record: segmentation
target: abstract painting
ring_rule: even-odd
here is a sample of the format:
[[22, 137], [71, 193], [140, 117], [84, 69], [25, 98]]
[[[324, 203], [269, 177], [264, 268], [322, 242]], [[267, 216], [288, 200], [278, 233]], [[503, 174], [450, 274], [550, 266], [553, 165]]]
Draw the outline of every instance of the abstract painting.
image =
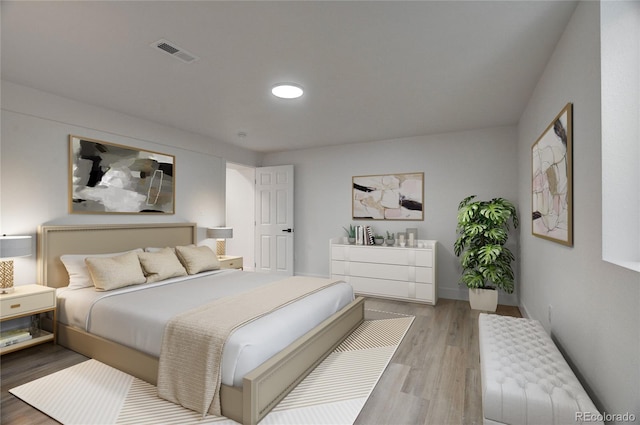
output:
[[424, 216], [423, 196], [424, 178], [424, 173], [405, 173], [401, 174], [371, 175], [367, 176], [356, 176], [352, 178], [352, 213], [353, 219], [398, 220], [423, 220]]
[[120, 145], [92, 139], [70, 135], [70, 189], [70, 213], [157, 213], [174, 214], [175, 195], [174, 174], [175, 156]]
[[547, 128], [536, 142], [532, 145], [532, 234], [567, 246], [573, 246], [572, 165], [572, 104], [568, 103]]

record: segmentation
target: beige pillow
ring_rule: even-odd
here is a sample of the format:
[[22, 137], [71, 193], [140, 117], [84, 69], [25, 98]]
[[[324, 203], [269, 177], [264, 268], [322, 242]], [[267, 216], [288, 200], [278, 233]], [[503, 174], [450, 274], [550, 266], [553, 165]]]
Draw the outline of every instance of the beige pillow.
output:
[[106, 291], [137, 284], [145, 283], [146, 279], [142, 270], [137, 253], [130, 252], [122, 255], [110, 257], [87, 257], [85, 261], [95, 287], [100, 291]]
[[182, 264], [186, 269], [189, 275], [197, 274], [204, 271], [215, 270], [221, 268], [216, 254], [207, 246], [176, 246], [175, 248], [177, 256]]
[[156, 251], [138, 253], [139, 260], [146, 278], [147, 283], [155, 282], [169, 278], [183, 276], [187, 275], [187, 272], [178, 259], [172, 248], [167, 247]]
[[142, 248], [139, 248], [134, 250], [114, 253], [100, 254], [63, 255], [59, 258], [62, 262], [67, 270], [69, 277], [68, 289], [79, 289], [89, 287], [93, 287], [93, 283], [85, 261], [86, 257], [111, 257], [121, 255], [130, 252], [142, 252]]

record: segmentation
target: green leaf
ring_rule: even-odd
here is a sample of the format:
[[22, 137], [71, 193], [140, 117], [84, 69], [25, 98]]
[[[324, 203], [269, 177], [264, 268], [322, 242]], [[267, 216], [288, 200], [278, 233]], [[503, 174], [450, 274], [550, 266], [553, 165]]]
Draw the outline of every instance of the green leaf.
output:
[[503, 247], [499, 245], [493, 244], [488, 244], [478, 249], [478, 258], [480, 262], [485, 265], [495, 262], [502, 252], [503, 251]]
[[470, 236], [476, 236], [484, 233], [487, 228], [485, 225], [478, 223], [472, 223], [465, 227], [465, 234], [469, 235]]
[[458, 210], [459, 210], [463, 207], [469, 204], [471, 200], [475, 198], [476, 196], [477, 195], [472, 195], [463, 199], [458, 206]]
[[476, 250], [472, 249], [465, 252], [461, 261], [461, 264], [463, 268], [467, 269], [471, 269], [475, 267], [477, 263], [477, 261]]
[[462, 283], [464, 283], [467, 287], [472, 288], [480, 288], [484, 286], [484, 279], [481, 273], [477, 271], [474, 270], [470, 271], [465, 271], [461, 279]]
[[498, 227], [496, 228], [492, 228], [487, 230], [485, 234], [486, 237], [490, 239], [494, 242], [502, 244], [506, 242], [508, 238], [508, 234], [506, 230], [503, 228]]

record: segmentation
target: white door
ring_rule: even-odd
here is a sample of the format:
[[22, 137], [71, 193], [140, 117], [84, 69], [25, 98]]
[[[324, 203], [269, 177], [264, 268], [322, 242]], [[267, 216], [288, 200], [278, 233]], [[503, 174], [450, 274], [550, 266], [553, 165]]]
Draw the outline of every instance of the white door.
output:
[[291, 276], [294, 272], [293, 268], [294, 260], [293, 184], [293, 165], [256, 168], [255, 206], [256, 210], [256, 271], [279, 273], [283, 275]]

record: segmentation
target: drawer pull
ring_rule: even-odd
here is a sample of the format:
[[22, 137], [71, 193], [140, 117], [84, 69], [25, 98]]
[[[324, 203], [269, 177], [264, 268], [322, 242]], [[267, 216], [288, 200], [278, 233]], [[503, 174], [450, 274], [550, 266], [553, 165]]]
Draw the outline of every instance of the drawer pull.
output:
[[22, 305], [20, 304], [14, 304], [9, 307], [11, 308], [18, 308]]

